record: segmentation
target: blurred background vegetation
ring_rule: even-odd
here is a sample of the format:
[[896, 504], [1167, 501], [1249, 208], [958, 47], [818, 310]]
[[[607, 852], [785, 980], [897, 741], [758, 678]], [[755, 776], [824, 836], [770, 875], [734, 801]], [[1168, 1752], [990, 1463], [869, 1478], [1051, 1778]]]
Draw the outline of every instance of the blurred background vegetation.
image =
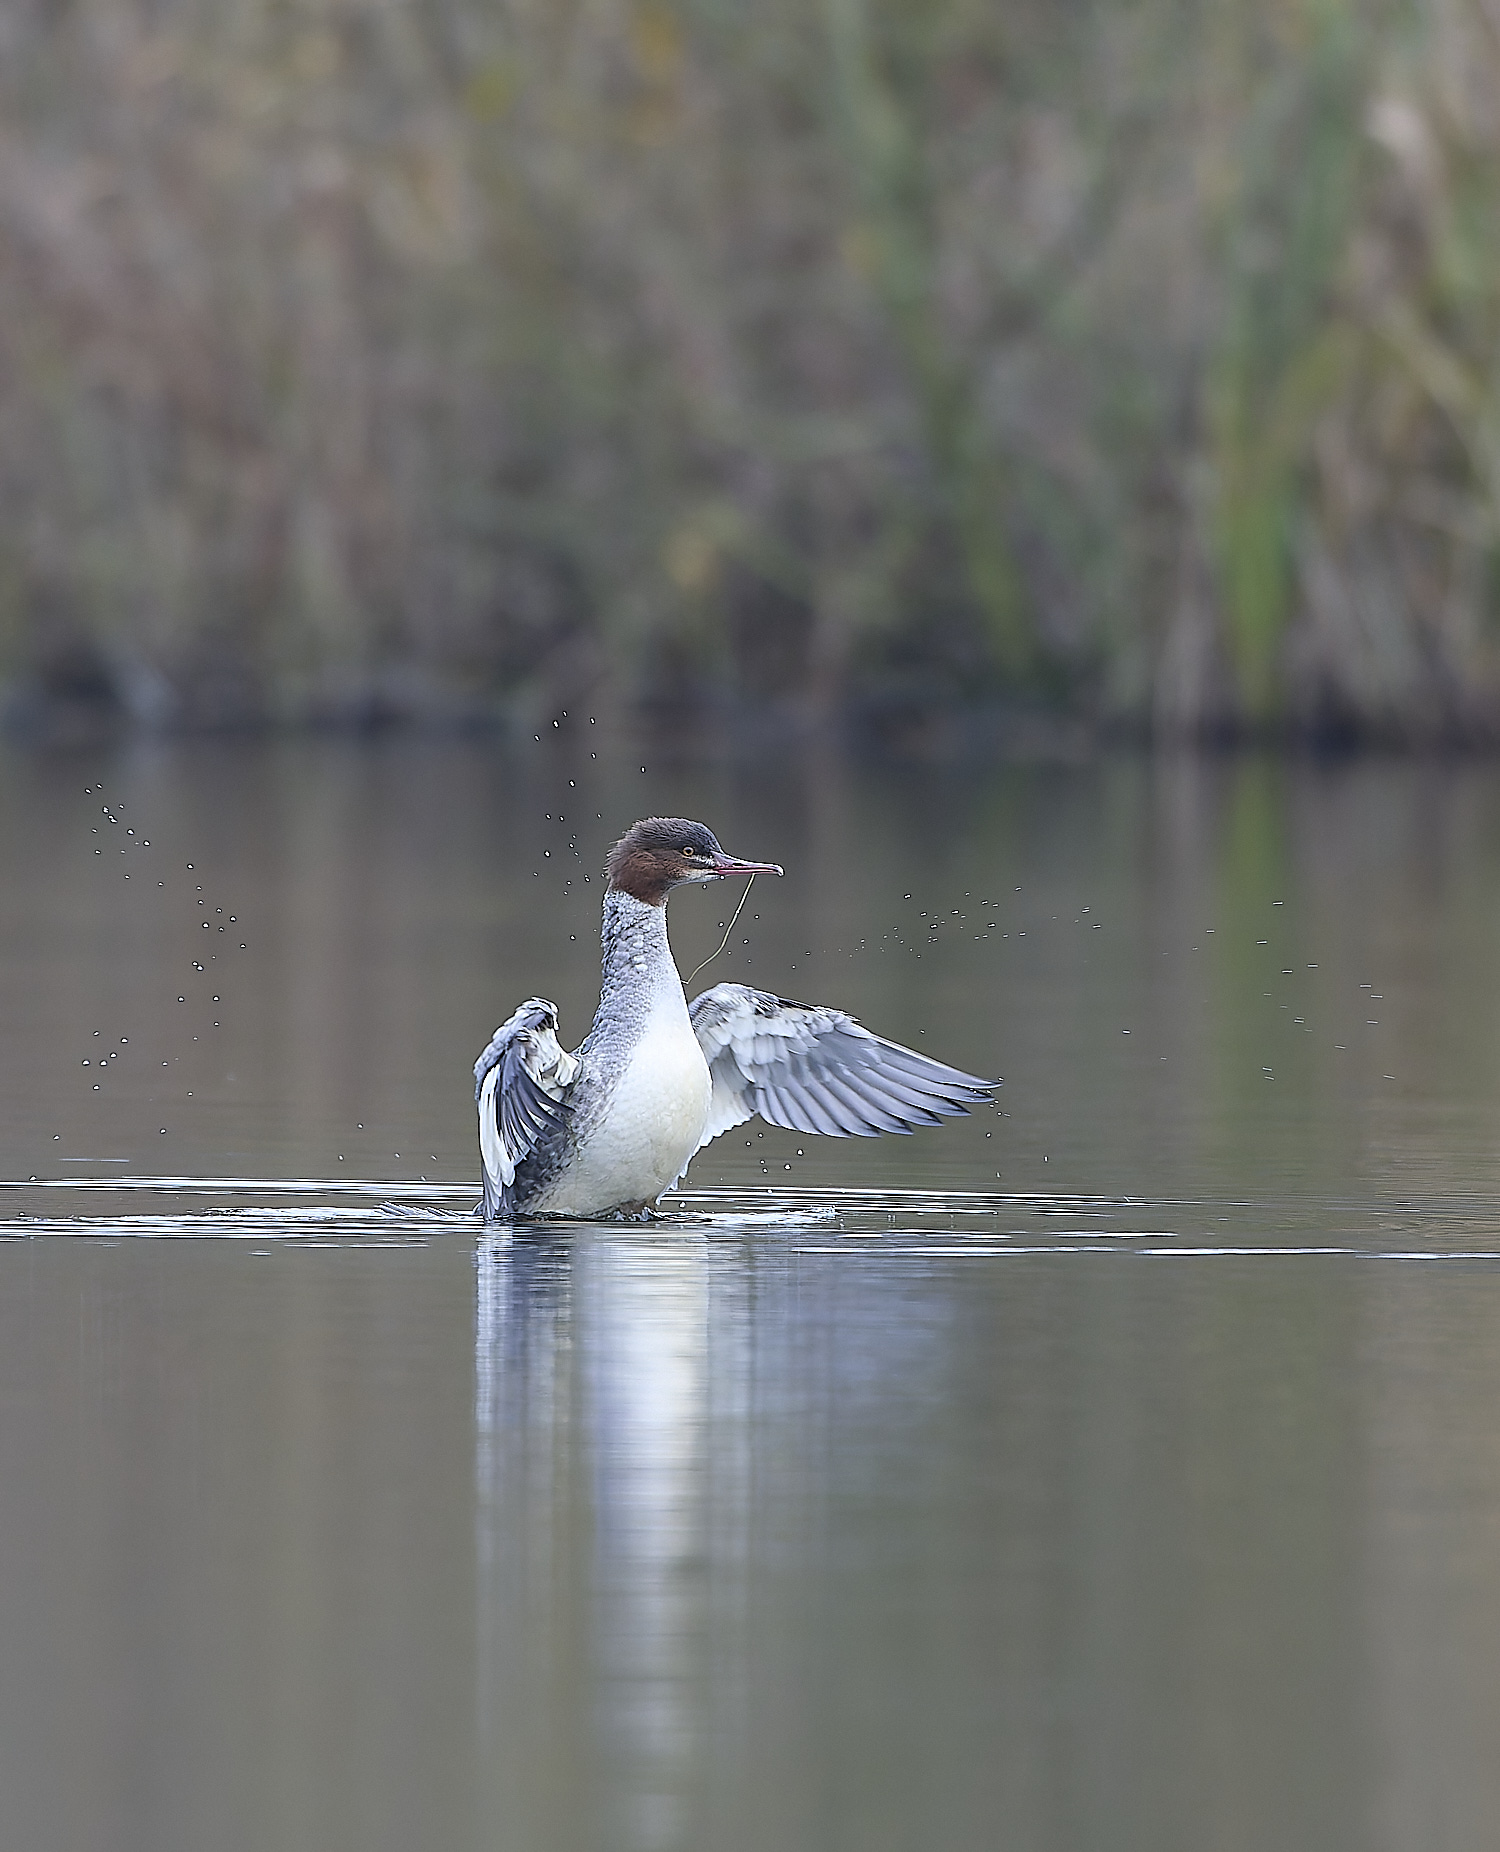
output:
[[1495, 0], [526, 0], [522, 0], [10, 0], [0, 23], [0, 672], [18, 717], [75, 704], [162, 726], [415, 717], [531, 723], [560, 709], [858, 725], [896, 743], [981, 734], [1039, 717], [1195, 739], [1269, 733], [1331, 741], [1474, 742], [1500, 738], [1500, 11]]

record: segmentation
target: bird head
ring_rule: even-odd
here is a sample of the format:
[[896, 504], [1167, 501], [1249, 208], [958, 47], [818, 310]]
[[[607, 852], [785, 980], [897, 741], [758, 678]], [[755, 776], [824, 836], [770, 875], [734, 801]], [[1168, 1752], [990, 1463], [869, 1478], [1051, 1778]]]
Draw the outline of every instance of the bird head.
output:
[[744, 860], [725, 853], [712, 831], [703, 824], [686, 819], [654, 817], [638, 821], [612, 848], [606, 867], [609, 890], [628, 893], [647, 904], [663, 905], [670, 890], [678, 885], [707, 882], [736, 874], [784, 873], [780, 865]]

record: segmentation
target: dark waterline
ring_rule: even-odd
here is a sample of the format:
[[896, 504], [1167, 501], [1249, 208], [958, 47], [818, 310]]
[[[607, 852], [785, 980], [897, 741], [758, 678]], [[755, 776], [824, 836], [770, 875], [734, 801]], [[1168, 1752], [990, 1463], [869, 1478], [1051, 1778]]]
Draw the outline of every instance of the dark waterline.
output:
[[[1391, 1847], [1486, 1844], [1500, 1805], [1495, 1768], [1500, 1277], [1500, 1012], [1492, 972], [1500, 872], [1500, 771], [1481, 765], [1106, 762], [955, 775], [786, 758], [763, 771], [653, 766], [574, 738], [508, 757], [481, 743], [139, 744], [112, 756], [0, 757], [4, 1156], [0, 1209], [0, 1781], [14, 1843], [32, 1848], [715, 1848]], [[787, 864], [708, 972], [851, 1008], [880, 1031], [1006, 1080], [998, 1109], [907, 1140], [815, 1141], [749, 1127], [704, 1152], [660, 1225], [479, 1230], [467, 1064], [496, 1021], [534, 990], [554, 996], [576, 1041], [596, 998], [598, 863], [620, 827], [652, 809], [703, 815], [731, 850]], [[673, 937], [685, 970], [718, 943], [735, 891], [675, 899]]]

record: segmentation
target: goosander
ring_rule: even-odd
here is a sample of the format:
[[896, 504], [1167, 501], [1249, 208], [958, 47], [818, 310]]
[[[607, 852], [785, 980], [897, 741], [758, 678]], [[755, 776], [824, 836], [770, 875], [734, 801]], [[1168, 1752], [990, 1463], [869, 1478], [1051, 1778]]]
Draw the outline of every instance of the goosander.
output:
[[906, 1133], [991, 1100], [995, 1085], [874, 1035], [840, 1009], [802, 1005], [737, 983], [719, 983], [688, 1003], [668, 942], [665, 905], [672, 888], [743, 874], [783, 874], [781, 866], [728, 856], [707, 826], [686, 819], [653, 817], [637, 822], [611, 850], [605, 875], [601, 1000], [589, 1035], [576, 1051], [565, 1052], [557, 1039], [558, 1011], [549, 1000], [530, 998], [496, 1031], [474, 1067], [486, 1220], [645, 1214], [682, 1176], [697, 1150], [757, 1113], [771, 1124], [810, 1134], [874, 1136], [883, 1131]]

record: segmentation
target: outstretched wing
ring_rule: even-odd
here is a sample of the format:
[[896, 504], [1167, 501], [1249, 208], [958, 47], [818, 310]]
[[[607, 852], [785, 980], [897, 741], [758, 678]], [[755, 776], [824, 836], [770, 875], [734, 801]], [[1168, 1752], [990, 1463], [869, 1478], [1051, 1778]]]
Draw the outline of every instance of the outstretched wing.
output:
[[509, 1211], [505, 1195], [513, 1184], [517, 1168], [557, 1119], [579, 1066], [576, 1057], [564, 1051], [557, 1040], [558, 1011], [552, 1002], [536, 998], [527, 1001], [497, 1030], [475, 1065], [475, 1089], [484, 1180], [484, 1213], [487, 1220]]
[[712, 1089], [708, 1116], [700, 1146], [757, 1113], [772, 1124], [807, 1133], [870, 1137], [886, 1131], [906, 1133], [990, 1100], [995, 1085], [876, 1036], [843, 1011], [799, 1004], [736, 984], [720, 984], [702, 994], [689, 1005], [692, 1024], [710, 1070]]

